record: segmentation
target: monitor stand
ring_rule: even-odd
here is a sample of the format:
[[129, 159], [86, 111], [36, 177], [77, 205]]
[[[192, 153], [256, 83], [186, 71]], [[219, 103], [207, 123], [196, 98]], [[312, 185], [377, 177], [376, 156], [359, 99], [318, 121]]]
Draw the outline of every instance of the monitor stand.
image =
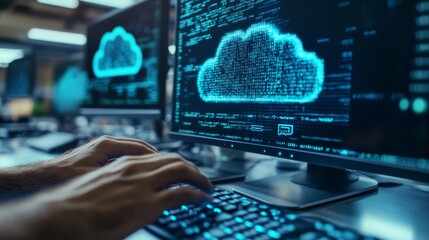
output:
[[378, 183], [374, 180], [364, 176], [357, 175], [346, 170], [326, 167], [309, 164], [306, 170], [300, 172], [293, 175], [289, 174], [280, 175], [273, 177], [236, 184], [233, 191], [272, 206], [282, 208], [293, 210], [301, 210], [321, 205], [351, 197], [372, 191], [377, 189]]

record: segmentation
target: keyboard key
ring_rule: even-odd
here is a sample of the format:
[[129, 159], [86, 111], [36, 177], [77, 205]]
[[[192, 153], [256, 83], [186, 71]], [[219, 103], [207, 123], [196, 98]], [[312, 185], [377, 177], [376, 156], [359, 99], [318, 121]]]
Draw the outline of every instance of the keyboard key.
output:
[[231, 228], [234, 232], [240, 232], [247, 229], [248, 227], [242, 224], [238, 224], [240, 225], [237, 225]]
[[179, 223], [178, 222], [174, 222], [169, 224], [168, 225], [167, 227], [171, 230], [174, 231], [181, 227]]
[[245, 236], [244, 235], [240, 233], [237, 233], [234, 235], [235, 239], [240, 240], [244, 240], [245, 238]]
[[212, 239], [214, 237], [208, 232], [204, 232], [203, 235], [204, 238], [208, 239]]
[[243, 217], [245, 220], [251, 220], [255, 219], [259, 217], [258, 214], [254, 213], [252, 213]]
[[233, 212], [238, 208], [234, 205], [228, 204], [230, 205], [226, 205], [224, 208], [225, 211], [228, 212]]
[[264, 234], [262, 235], [260, 235], [256, 237], [256, 239], [261, 240], [271, 240], [273, 239], [268, 236]]
[[167, 217], [161, 217], [163, 218], [159, 218], [158, 223], [162, 224], [160, 225], [164, 225], [168, 223], [169, 223], [169, 218]]
[[296, 231], [296, 226], [292, 224], [288, 224], [284, 225], [277, 229], [278, 232], [282, 235], [284, 235], [292, 233]]
[[279, 239], [281, 238], [281, 234], [278, 232], [274, 230], [269, 230], [267, 233], [269, 237], [273, 238], [274, 239]]
[[258, 208], [263, 209], [269, 209], [269, 206], [262, 204], [258, 206], [260, 207]]
[[257, 224], [264, 224], [270, 221], [270, 218], [266, 217], [261, 217], [259, 218], [254, 220], [254, 223]]
[[257, 212], [259, 209], [255, 207], [249, 207], [247, 210], [247, 212], [251, 213], [252, 212]]
[[202, 224], [203, 228], [205, 229], [209, 228], [211, 224], [207, 221], [204, 221]]
[[186, 227], [184, 231], [185, 235], [190, 236], [194, 235], [195, 233], [196, 235], [196, 228], [190, 227], [187, 228]]
[[342, 239], [350, 240], [354, 240], [359, 239], [359, 235], [356, 233], [352, 231], [348, 230], [346, 230], [345, 232], [344, 230], [342, 237], [344, 238]]
[[220, 227], [225, 233], [229, 235], [233, 234], [233, 230], [230, 228], [226, 226], [222, 225]]
[[270, 229], [275, 229], [279, 227], [281, 225], [280, 222], [276, 221], [272, 221], [267, 223], [264, 225], [265, 228]]
[[220, 213], [218, 214], [222, 213], [222, 210], [218, 208], [214, 208], [213, 211], [216, 213]]
[[244, 210], [240, 210], [234, 213], [236, 214], [233, 215], [238, 216], [243, 216], [248, 214], [248, 212]]
[[240, 217], [236, 217], [235, 220], [237, 223], [243, 223], [244, 221], [244, 219]]
[[266, 232], [265, 231], [265, 228], [264, 227], [260, 225], [256, 225], [255, 228], [256, 231], [262, 233]]
[[254, 226], [254, 224], [250, 221], [245, 221], [244, 224], [246, 227], [250, 228]]
[[222, 222], [233, 219], [233, 216], [229, 214], [225, 213], [224, 213], [217, 215], [215, 218], [216, 221], [218, 222]]
[[299, 239], [302, 240], [318, 240], [320, 239], [325, 235], [320, 232], [313, 231], [311, 232], [307, 232], [300, 235]]
[[237, 224], [234, 220], [230, 220], [223, 223], [223, 224], [228, 227], [230, 227]]
[[238, 199], [229, 199], [228, 202], [232, 204], [237, 204], [241, 201]]
[[245, 239], [249, 238], [253, 238], [258, 235], [259, 235], [259, 231], [258, 233], [255, 229], [251, 229], [249, 230], [244, 232], [243, 235], [247, 238]]
[[219, 228], [216, 228], [209, 231], [209, 232], [213, 237], [217, 238], [221, 238], [227, 235], [226, 233]]

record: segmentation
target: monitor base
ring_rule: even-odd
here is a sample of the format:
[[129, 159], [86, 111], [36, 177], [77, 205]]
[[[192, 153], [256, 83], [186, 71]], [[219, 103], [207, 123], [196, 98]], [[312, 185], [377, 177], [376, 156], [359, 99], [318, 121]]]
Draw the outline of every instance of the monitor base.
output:
[[336, 169], [310, 165], [307, 170], [292, 176], [288, 174], [247, 182], [236, 184], [232, 190], [237, 193], [259, 201], [271, 206], [293, 210], [301, 210], [333, 202], [363, 194], [377, 189], [378, 183], [374, 180], [367, 177], [355, 175], [345, 170]]

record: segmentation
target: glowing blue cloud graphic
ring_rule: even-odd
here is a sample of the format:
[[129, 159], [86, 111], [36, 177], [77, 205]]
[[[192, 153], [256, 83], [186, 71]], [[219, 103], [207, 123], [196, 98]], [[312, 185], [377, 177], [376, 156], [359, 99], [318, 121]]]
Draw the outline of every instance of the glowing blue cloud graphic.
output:
[[54, 89], [53, 96], [53, 101], [56, 112], [64, 114], [65, 113], [74, 113], [78, 111], [81, 103], [84, 99], [86, 95], [87, 91], [88, 77], [86, 73], [76, 66], [72, 66], [67, 69], [63, 75], [62, 75]]
[[96, 77], [101, 78], [123, 76], [136, 75], [141, 69], [143, 62], [143, 55], [141, 50], [137, 44], [135, 38], [129, 33], [127, 33], [123, 27], [119, 26], [112, 31], [104, 34], [101, 40], [100, 47], [94, 56], [93, 61], [93, 70]]
[[322, 91], [324, 80], [324, 61], [311, 52], [305, 52], [301, 40], [294, 34], [281, 34], [275, 26], [264, 23], [252, 25], [246, 32], [240, 31], [232, 32], [223, 37], [217, 50], [216, 57], [208, 60], [202, 65], [198, 75], [197, 85], [201, 99], [206, 102], [220, 103], [224, 102], [241, 103], [305, 103], [314, 102]]

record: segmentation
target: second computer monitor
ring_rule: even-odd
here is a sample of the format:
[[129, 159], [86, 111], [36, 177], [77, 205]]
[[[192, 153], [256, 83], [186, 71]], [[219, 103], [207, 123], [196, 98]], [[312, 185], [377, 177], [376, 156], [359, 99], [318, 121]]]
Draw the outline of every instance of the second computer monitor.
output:
[[33, 89], [35, 84], [36, 78], [36, 70], [35, 61], [34, 57], [26, 57], [21, 59], [16, 60], [9, 64], [6, 74], [6, 82], [5, 91], [4, 95], [6, 99], [27, 98], [31, 98], [33, 94]]
[[88, 31], [88, 41], [86, 53], [86, 68], [89, 75], [88, 96], [84, 103], [82, 113], [86, 115], [131, 115], [135, 116], [144, 115], [158, 118], [164, 115], [165, 81], [168, 69], [167, 64], [169, 5], [168, 1], [148, 0], [139, 3], [129, 8], [109, 14], [89, 26]]

